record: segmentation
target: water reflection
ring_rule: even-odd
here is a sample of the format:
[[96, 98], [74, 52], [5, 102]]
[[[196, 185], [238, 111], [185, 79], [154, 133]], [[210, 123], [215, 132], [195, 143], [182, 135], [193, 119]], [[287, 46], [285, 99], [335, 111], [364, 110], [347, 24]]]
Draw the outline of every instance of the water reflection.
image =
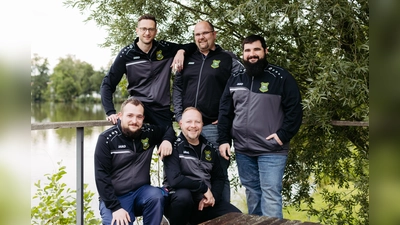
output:
[[[105, 114], [102, 107], [101, 103], [55, 103], [48, 102], [44, 103], [31, 103], [31, 123], [57, 122], [66, 121], [79, 121], [96, 120], [100, 120], [105, 119]], [[68, 144], [75, 140], [76, 133], [75, 128], [67, 128], [63, 129], [56, 129], [54, 130], [57, 135], [58, 141], [64, 141]], [[93, 134], [94, 127], [89, 127], [84, 129], [84, 133], [85, 137]], [[45, 135], [41, 138], [45, 138], [46, 132], [38, 132], [37, 135]], [[32, 136], [34, 143], [37, 138], [36, 134]], [[119, 109], [119, 104], [115, 106]], [[104, 130], [105, 128], [101, 129]]]
[[[62, 166], [66, 166], [67, 174], [63, 177], [61, 182], [66, 183], [69, 188], [76, 189], [76, 128], [63, 128], [57, 129], [37, 130], [31, 131], [31, 192], [32, 196], [36, 192], [36, 188], [33, 184], [39, 180], [46, 182], [44, 174], [55, 173], [58, 167], [57, 162], [62, 162]], [[31, 103], [31, 123], [41, 123], [50, 122], [73, 121], [102, 120], [106, 118], [101, 104], [87, 103]], [[94, 163], [93, 158], [94, 150], [97, 140], [98, 135], [109, 127], [89, 127], [84, 129], [84, 183], [89, 184], [88, 189], [96, 194], [92, 202], [92, 209], [97, 213], [98, 206], [96, 186], [94, 180]], [[36, 199], [32, 199], [31, 205], [38, 205]]]
[[50, 122], [69, 121], [73, 121], [96, 120], [105, 119], [105, 114], [100, 103], [56, 103], [47, 102], [43, 103], [31, 103], [31, 122]]

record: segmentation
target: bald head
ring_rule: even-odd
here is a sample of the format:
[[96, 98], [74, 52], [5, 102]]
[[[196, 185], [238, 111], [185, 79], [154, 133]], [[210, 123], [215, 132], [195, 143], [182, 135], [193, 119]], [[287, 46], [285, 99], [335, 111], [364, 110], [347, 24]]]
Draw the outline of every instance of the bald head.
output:
[[193, 107], [189, 107], [184, 110], [184, 111], [182, 115], [182, 118], [179, 123], [180, 126], [183, 134], [187, 140], [190, 144], [197, 145], [199, 142], [199, 137], [201, 133], [203, 125], [202, 119], [202, 115], [199, 110]]
[[210, 22], [206, 21], [200, 21], [195, 25], [194, 30], [194, 34], [195, 42], [199, 50], [202, 54], [206, 55], [208, 54], [210, 50], [214, 50], [215, 48], [216, 33], [214, 29], [214, 27]]

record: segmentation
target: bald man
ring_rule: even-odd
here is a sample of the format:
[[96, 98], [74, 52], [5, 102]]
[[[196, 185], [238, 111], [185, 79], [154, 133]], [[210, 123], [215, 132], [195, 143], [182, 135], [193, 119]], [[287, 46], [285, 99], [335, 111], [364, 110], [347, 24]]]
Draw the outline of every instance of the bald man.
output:
[[171, 225], [177, 225], [196, 224], [218, 217], [230, 212], [239, 212], [241, 211], [228, 202], [221, 198], [225, 177], [220, 162], [220, 158], [216, 149], [201, 134], [203, 126], [202, 115], [199, 110], [193, 107], [187, 107], [183, 113], [179, 124], [182, 131], [174, 144], [173, 150], [171, 155], [164, 158], [164, 170], [165, 174], [164, 187], [170, 192], [165, 207], [165, 213]]

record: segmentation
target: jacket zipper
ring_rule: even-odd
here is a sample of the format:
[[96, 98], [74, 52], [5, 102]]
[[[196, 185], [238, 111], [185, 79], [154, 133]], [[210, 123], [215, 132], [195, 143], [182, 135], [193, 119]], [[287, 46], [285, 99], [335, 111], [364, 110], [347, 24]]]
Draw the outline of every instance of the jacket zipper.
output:
[[156, 45], [153, 49], [152, 47], [152, 51], [148, 54], [148, 58], [151, 63], [152, 59], [151, 57], [154, 53], [158, 47], [158, 43], [157, 46]]
[[195, 103], [194, 107], [198, 108], [197, 107], [198, 96], [200, 83], [202, 72], [206, 58], [208, 57], [206, 55], [204, 58], [202, 53], [200, 53], [203, 58], [203, 59], [199, 75], [199, 76], [196, 92]]
[[[250, 96], [252, 91], [254, 79], [254, 76], [252, 76], [250, 89], [249, 92], [247, 99], [248, 98], [247, 112], [246, 127], [248, 127], [249, 123], [249, 116], [250, 118], [249, 114], [250, 108], [249, 106], [251, 105], [250, 103], [251, 99]], [[248, 129], [246, 129], [246, 139], [248, 139]], [[249, 141], [246, 141], [246, 145], [248, 145]], [[247, 146], [246, 146], [247, 148], [249, 147]]]

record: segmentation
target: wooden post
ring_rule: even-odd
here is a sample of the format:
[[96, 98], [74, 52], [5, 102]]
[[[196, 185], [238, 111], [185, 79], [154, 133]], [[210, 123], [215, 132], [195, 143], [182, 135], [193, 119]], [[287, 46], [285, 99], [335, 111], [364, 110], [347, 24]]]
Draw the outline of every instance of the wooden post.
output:
[[84, 189], [84, 174], [83, 176], [84, 168], [84, 128], [82, 127], [77, 127], [76, 130], [77, 134], [76, 139], [76, 166], [77, 164], [76, 171], [77, 176], [76, 189], [76, 224], [79, 225], [83, 225], [84, 223], [84, 207], [83, 201]]

